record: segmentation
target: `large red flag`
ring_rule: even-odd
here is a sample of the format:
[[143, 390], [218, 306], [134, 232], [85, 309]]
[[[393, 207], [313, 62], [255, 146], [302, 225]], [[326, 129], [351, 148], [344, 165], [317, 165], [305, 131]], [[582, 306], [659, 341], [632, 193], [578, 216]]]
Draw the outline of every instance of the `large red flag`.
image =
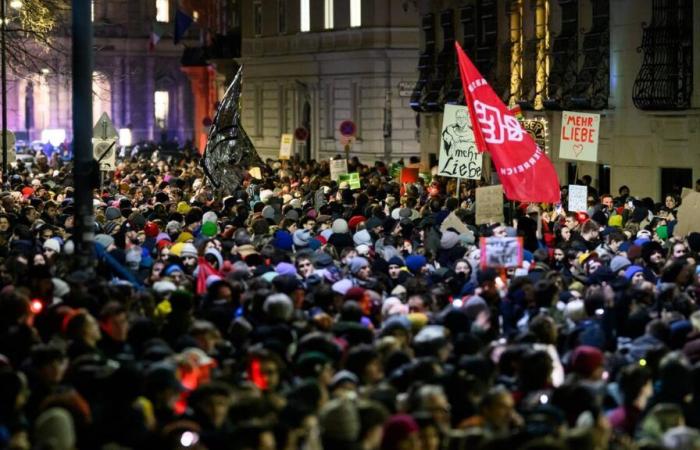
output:
[[523, 130], [518, 120], [503, 103], [466, 55], [459, 44], [455, 42], [463, 88], [467, 105], [469, 109], [474, 134], [479, 151], [488, 152], [491, 156], [508, 199], [526, 202], [537, 202], [558, 203], [560, 199], [560, 188], [557, 174], [552, 163], [527, 132]]

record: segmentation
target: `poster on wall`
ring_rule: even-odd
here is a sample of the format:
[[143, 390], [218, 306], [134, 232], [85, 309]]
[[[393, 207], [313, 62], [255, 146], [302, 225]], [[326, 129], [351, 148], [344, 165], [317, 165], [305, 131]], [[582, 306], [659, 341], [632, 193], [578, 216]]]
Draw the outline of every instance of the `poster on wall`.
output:
[[597, 162], [598, 145], [600, 125], [600, 114], [594, 114], [564, 111], [562, 117], [559, 155], [561, 159], [565, 159], [583, 161]]
[[482, 154], [478, 152], [467, 107], [458, 105], [445, 105], [444, 109], [439, 158], [437, 175], [459, 178], [472, 179], [481, 179], [482, 173]]

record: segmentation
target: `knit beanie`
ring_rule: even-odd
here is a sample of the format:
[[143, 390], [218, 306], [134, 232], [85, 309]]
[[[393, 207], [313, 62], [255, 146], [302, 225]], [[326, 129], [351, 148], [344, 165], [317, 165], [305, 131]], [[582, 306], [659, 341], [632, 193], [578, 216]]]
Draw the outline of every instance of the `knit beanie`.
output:
[[113, 221], [118, 219], [122, 217], [121, 211], [117, 208], [111, 206], [106, 208], [105, 213], [105, 217], [107, 221]]
[[359, 413], [355, 404], [352, 400], [345, 398], [339, 398], [330, 401], [324, 405], [320, 412], [320, 419], [321, 431], [323, 438], [341, 442], [354, 443], [359, 439], [361, 425]]
[[341, 234], [343, 233], [347, 233], [349, 229], [349, 227], [347, 221], [343, 219], [339, 218], [334, 221], [332, 225], [332, 229], [333, 233]]
[[460, 239], [458, 234], [452, 231], [447, 230], [443, 232], [440, 241], [440, 245], [442, 249], [448, 250], [453, 248], [459, 243]]
[[218, 230], [217, 226], [215, 222], [204, 222], [201, 227], [201, 234], [207, 237], [211, 237], [215, 236], [218, 232]]
[[372, 240], [370, 235], [368, 231], [363, 229], [355, 233], [353, 237], [353, 240], [356, 246], [363, 245], [361, 244], [370, 245], [372, 244]]
[[267, 297], [263, 305], [263, 310], [269, 319], [286, 322], [292, 317], [294, 306], [289, 296], [283, 293], [276, 293]]
[[34, 437], [33, 442], [41, 448], [49, 448], [57, 450], [70, 450], [75, 448], [76, 442], [76, 438], [74, 426], [74, 422], [70, 413], [63, 408], [57, 407], [53, 407], [46, 410], [37, 417], [34, 426]]
[[288, 231], [284, 230], [277, 230], [274, 235], [272, 241], [272, 245], [276, 248], [286, 251], [291, 251], [293, 247], [293, 237]]
[[352, 258], [349, 265], [350, 266], [350, 270], [353, 275], [358, 273], [363, 267], [368, 267], [369, 263], [367, 259], [363, 257], [358, 256], [353, 258]]
[[406, 266], [412, 273], [416, 274], [420, 272], [423, 267], [427, 264], [427, 259], [422, 255], [411, 255], [406, 258], [405, 262]]
[[625, 270], [625, 277], [629, 280], [631, 280], [635, 274], [639, 272], [643, 272], [643, 268], [641, 267], [642, 266], [632, 265]]
[[413, 417], [407, 414], [399, 414], [392, 417], [385, 423], [383, 433], [381, 445], [381, 450], [400, 450], [400, 443], [411, 435], [419, 431], [419, 427]]
[[604, 362], [604, 357], [602, 352], [598, 348], [585, 345], [581, 345], [574, 349], [571, 359], [571, 367], [574, 372], [584, 376], [589, 376], [595, 372], [595, 370], [602, 366]]
[[623, 256], [616, 256], [611, 259], [610, 266], [611, 270], [616, 274], [621, 270], [625, 269], [631, 265], [631, 261]]
[[299, 229], [294, 232], [293, 238], [293, 242], [295, 247], [308, 247], [311, 237], [310, 232], [305, 229]]
[[180, 254], [179, 256], [183, 258], [186, 257], [195, 257], [195, 259], [198, 255], [196, 247], [193, 244], [189, 243], [184, 243], [181, 250], [180, 249]]

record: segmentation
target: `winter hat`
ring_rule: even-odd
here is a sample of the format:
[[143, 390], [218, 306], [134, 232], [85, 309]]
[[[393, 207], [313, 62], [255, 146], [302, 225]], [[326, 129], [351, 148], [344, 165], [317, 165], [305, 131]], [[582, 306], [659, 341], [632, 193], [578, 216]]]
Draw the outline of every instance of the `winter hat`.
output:
[[354, 443], [359, 439], [361, 427], [360, 416], [356, 405], [353, 400], [346, 398], [338, 398], [330, 401], [324, 405], [319, 414], [321, 430], [322, 435], [325, 439], [338, 442]]
[[453, 248], [459, 243], [460, 239], [458, 234], [452, 231], [448, 230], [443, 232], [440, 241], [440, 245], [442, 249], [448, 250]]
[[164, 297], [177, 290], [177, 286], [173, 282], [166, 280], [162, 280], [154, 283], [153, 288], [154, 292], [160, 297]]
[[267, 297], [263, 305], [263, 310], [268, 317], [269, 318], [274, 320], [286, 322], [292, 317], [294, 307], [292, 301], [289, 296], [283, 293], [276, 293]]
[[285, 215], [285, 218], [289, 219], [295, 222], [299, 220], [299, 215], [298, 211], [294, 209], [291, 209], [287, 211]]
[[293, 242], [294, 246], [299, 247], [308, 247], [311, 239], [311, 235], [309, 231], [305, 229], [299, 229], [294, 232], [293, 237]]
[[219, 250], [215, 248], [210, 248], [205, 251], [205, 256], [207, 255], [211, 255], [215, 257], [218, 263], [218, 267], [219, 271], [223, 266], [223, 262], [224, 264], [223, 258]]
[[76, 438], [74, 426], [74, 422], [71, 415], [66, 409], [59, 407], [52, 407], [40, 414], [34, 425], [34, 444], [42, 448], [49, 448], [57, 450], [71, 450], [75, 448], [76, 442]]
[[70, 293], [70, 285], [63, 280], [59, 278], [52, 278], [53, 290], [53, 294], [54, 298], [61, 298]]
[[215, 237], [218, 232], [218, 228], [215, 222], [204, 222], [201, 227], [201, 234], [207, 237]]
[[191, 209], [191, 208], [186, 202], [182, 201], [177, 204], [176, 210], [179, 214], [184, 215], [186, 215]]
[[404, 262], [403, 259], [398, 256], [393, 256], [388, 260], [388, 264], [389, 266], [394, 265], [398, 265], [396, 266], [402, 267], [404, 266]]
[[625, 270], [625, 277], [629, 280], [631, 280], [635, 274], [639, 272], [643, 272], [644, 270], [641, 266], [633, 265], [632, 265]]
[[623, 256], [616, 256], [611, 259], [610, 265], [610, 269], [616, 274], [621, 270], [625, 269], [631, 265], [631, 261]]
[[358, 215], [350, 218], [349, 222], [348, 220], [348, 225], [351, 230], [355, 231], [357, 227], [360, 223], [365, 222], [367, 219], [363, 216]]
[[354, 240], [355, 245], [360, 245], [364, 244], [366, 245], [370, 245], [372, 244], [372, 240], [370, 235], [368, 231], [363, 229], [355, 233], [353, 237], [353, 242]]
[[166, 225], [166, 232], [169, 234], [177, 234], [181, 231], [182, 227], [180, 223], [180, 222], [173, 220], [169, 221]]
[[154, 238], [158, 235], [160, 231], [157, 224], [153, 222], [149, 221], [147, 221], [143, 228], [145, 236]]
[[115, 241], [113, 237], [109, 235], [105, 234], [97, 234], [94, 238], [95, 242], [101, 245], [106, 249], [113, 244], [114, 244]]
[[50, 238], [45, 241], [43, 245], [44, 250], [45, 249], [49, 249], [56, 253], [60, 252], [61, 248], [60, 244], [58, 240], [53, 238]]
[[422, 255], [411, 255], [406, 258], [405, 263], [406, 267], [413, 273], [415, 274], [419, 273], [424, 266], [427, 265], [427, 259]]
[[196, 248], [193, 244], [189, 243], [185, 243], [180, 251], [180, 255], [178, 255], [182, 258], [187, 257], [197, 257], [198, 253]]
[[399, 450], [399, 444], [411, 435], [419, 431], [419, 426], [410, 414], [399, 414], [390, 418], [384, 425], [382, 440], [381, 445], [381, 450]]
[[266, 189], [262, 190], [261, 190], [259, 195], [260, 197], [260, 201], [263, 203], [268, 203], [268, 201], [272, 198], [274, 194], [272, 190]]
[[287, 251], [291, 251], [293, 247], [293, 237], [288, 231], [284, 230], [277, 230], [274, 234], [272, 241], [272, 245], [277, 248], [281, 250]]
[[121, 211], [117, 208], [111, 206], [106, 208], [105, 213], [105, 219], [108, 221], [113, 221], [118, 219], [122, 217]]
[[332, 232], [335, 233], [339, 234], [346, 233], [349, 231], [349, 227], [347, 221], [341, 218], [339, 218], [334, 221], [332, 225]]
[[333, 284], [332, 286], [332, 290], [336, 293], [345, 296], [347, 292], [353, 285], [352, 286], [352, 281], [348, 279], [341, 279]]
[[353, 258], [352, 258], [349, 265], [350, 266], [350, 270], [353, 275], [357, 274], [361, 269], [365, 267], [369, 267], [369, 263], [367, 259], [363, 257], [358, 256]]
[[347, 370], [341, 370], [333, 376], [329, 387], [333, 390], [340, 386], [341, 384], [348, 383], [354, 384], [355, 386], [359, 385], [359, 380], [357, 376], [353, 373]]
[[273, 207], [270, 205], [268, 205], [263, 208], [261, 213], [263, 218], [270, 220], [274, 220], [275, 215], [275, 211]]
[[218, 216], [217, 215], [214, 211], [209, 211], [205, 213], [204, 213], [202, 217], [202, 223], [206, 223], [210, 222], [216, 224], [218, 220]]
[[591, 376], [597, 369], [603, 365], [604, 361], [604, 355], [598, 348], [585, 345], [581, 345], [574, 349], [571, 359], [571, 367], [572, 371], [584, 376]]
[[297, 271], [294, 265], [290, 263], [286, 262], [279, 262], [275, 267], [275, 271], [279, 275], [288, 275], [295, 276], [297, 275]]

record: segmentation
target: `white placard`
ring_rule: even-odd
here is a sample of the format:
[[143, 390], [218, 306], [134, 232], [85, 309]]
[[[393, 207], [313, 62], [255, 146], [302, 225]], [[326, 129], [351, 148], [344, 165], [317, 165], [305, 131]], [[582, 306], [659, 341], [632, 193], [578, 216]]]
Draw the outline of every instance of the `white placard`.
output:
[[482, 171], [482, 154], [478, 152], [467, 107], [458, 105], [445, 105], [444, 109], [438, 168], [437, 176], [444, 176], [469, 179], [481, 179]]
[[340, 176], [348, 173], [347, 160], [345, 159], [330, 159], [330, 170], [331, 180], [337, 181]]
[[564, 111], [562, 114], [562, 119], [560, 141], [560, 158], [573, 160], [597, 162], [597, 157], [600, 123], [600, 114], [594, 114]]
[[575, 212], [587, 212], [587, 206], [588, 190], [587, 186], [577, 185], [568, 185], [568, 211]]
[[279, 160], [288, 160], [291, 158], [294, 139], [293, 134], [282, 134], [281, 139], [279, 155]]

